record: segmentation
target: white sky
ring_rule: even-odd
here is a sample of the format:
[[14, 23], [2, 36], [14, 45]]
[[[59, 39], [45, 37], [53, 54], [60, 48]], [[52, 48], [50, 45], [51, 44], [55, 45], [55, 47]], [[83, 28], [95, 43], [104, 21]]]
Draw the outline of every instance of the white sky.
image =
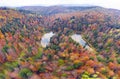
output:
[[37, 5], [45, 5], [46, 6], [55, 5], [60, 4], [58, 5], [63, 4], [78, 4], [76, 5], [80, 4], [84, 4], [95, 5], [102, 6], [108, 8], [112, 8], [119, 9], [120, 11], [120, 0], [0, 0], [0, 6], [12, 6], [10, 7], [17, 6], [22, 6]]

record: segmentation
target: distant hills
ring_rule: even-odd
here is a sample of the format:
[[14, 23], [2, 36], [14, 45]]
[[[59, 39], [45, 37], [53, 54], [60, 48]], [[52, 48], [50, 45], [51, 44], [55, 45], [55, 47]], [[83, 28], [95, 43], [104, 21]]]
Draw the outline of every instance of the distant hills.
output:
[[29, 6], [19, 7], [16, 9], [25, 10], [26, 10], [34, 12], [38, 14], [45, 15], [51, 15], [61, 13], [67, 13], [76, 12], [77, 10], [77, 12], [81, 11], [90, 10], [95, 10], [104, 11], [102, 12], [111, 11], [109, 12], [113, 11], [117, 13], [118, 15], [120, 12], [120, 11], [115, 9], [107, 9], [99, 6], [87, 5], [56, 5], [54, 6]]
[[82, 11], [90, 9], [91, 9], [95, 8], [93, 9], [97, 8], [101, 8], [97, 6], [78, 6], [70, 5], [72, 6], [68, 5], [57, 5], [59, 6], [55, 5], [57, 6], [47, 6], [49, 7], [41, 6], [27, 6], [17, 8], [20, 9], [32, 11], [42, 15], [50, 15], [60, 13], [66, 13], [78, 11]]

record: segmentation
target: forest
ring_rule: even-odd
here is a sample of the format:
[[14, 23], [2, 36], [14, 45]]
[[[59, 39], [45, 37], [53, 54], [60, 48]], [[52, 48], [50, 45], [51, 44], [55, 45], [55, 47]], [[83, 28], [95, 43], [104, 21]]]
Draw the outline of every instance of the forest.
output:
[[[101, 7], [96, 6], [88, 7], [67, 7], [59, 6], [43, 7], [35, 6], [37, 7], [29, 6], [28, 7], [10, 8], [4, 7], [0, 7], [0, 79], [120, 79], [120, 15], [120, 11], [115, 9], [109, 9]], [[41, 41], [44, 35], [50, 32], [54, 32], [53, 36], [51, 37], [47, 46], [43, 47]], [[86, 41], [85, 45], [89, 45], [89, 49], [74, 40], [70, 37], [75, 34], [81, 35], [82, 39]]]

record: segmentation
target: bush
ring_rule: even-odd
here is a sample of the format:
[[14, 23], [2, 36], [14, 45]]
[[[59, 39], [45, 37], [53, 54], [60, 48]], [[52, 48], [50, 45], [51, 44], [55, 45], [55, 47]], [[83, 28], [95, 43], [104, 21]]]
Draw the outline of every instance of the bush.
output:
[[36, 60], [37, 59], [41, 59], [43, 55], [44, 54], [40, 52], [36, 54], [33, 58]]
[[67, 66], [66, 71], [70, 71], [73, 70], [73, 66]]
[[38, 70], [38, 74], [39, 73], [45, 72], [45, 68], [44, 67], [40, 67]]
[[75, 63], [73, 66], [74, 69], [76, 69], [83, 65], [83, 63], [81, 62], [79, 63]]
[[120, 58], [117, 59], [118, 64], [120, 64]]
[[104, 69], [104, 71], [103, 69], [101, 73], [105, 75], [108, 73], [106, 69]]
[[6, 53], [9, 48], [9, 47], [10, 46], [6, 45], [2, 48], [2, 52]]
[[59, 66], [60, 65], [64, 65], [64, 60], [60, 59], [58, 61]]
[[104, 62], [105, 60], [99, 56], [97, 56], [97, 60], [100, 62]]
[[68, 71], [79, 68], [79, 67], [83, 65], [83, 63], [81, 61], [80, 63], [76, 63], [71, 66], [69, 66], [65, 69]]
[[94, 57], [92, 56], [91, 55], [90, 60], [94, 60]]
[[32, 75], [32, 71], [31, 70], [27, 68], [23, 68], [22, 71], [21, 69], [19, 73], [20, 77], [21, 77], [25, 79]]
[[4, 66], [5, 66], [7, 70], [12, 71], [14, 70], [14, 66], [10, 63], [6, 62], [8, 63], [5, 63]]
[[2, 73], [0, 73], [0, 79], [5, 79], [5, 75]]
[[66, 77], [69, 76], [65, 73], [61, 75], [64, 77]]
[[50, 54], [47, 55], [48, 60], [52, 60], [52, 55]]

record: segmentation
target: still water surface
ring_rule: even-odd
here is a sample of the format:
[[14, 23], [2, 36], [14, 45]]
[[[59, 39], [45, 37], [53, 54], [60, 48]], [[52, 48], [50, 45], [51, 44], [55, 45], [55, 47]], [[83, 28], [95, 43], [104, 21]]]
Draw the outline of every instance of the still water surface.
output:
[[50, 38], [54, 35], [56, 35], [52, 32], [51, 32], [44, 34], [41, 40], [41, 43], [42, 47], [46, 47], [49, 43], [50, 42]]
[[[87, 44], [85, 40], [84, 40], [80, 34], [73, 34], [71, 37], [73, 40], [77, 42], [81, 45], [87, 49], [91, 49], [90, 48]], [[41, 43], [42, 47], [47, 47], [45, 46], [49, 45], [50, 41], [50, 38], [56, 34], [54, 33], [51, 31], [51, 32], [44, 34], [41, 40]]]

